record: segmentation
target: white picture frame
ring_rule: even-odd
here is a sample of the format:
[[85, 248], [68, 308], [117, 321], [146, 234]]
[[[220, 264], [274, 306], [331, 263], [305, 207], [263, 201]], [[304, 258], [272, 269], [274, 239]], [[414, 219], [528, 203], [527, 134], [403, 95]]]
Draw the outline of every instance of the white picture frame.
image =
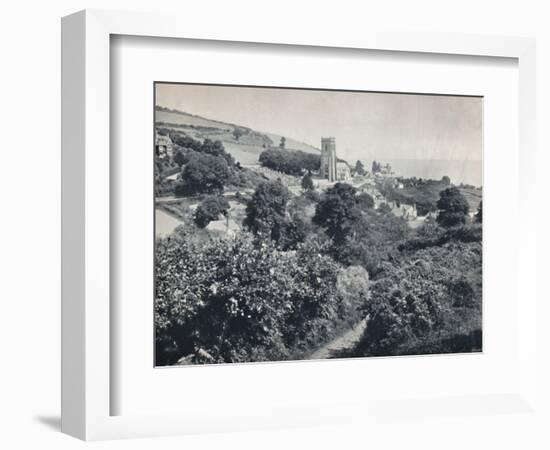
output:
[[449, 34], [387, 32], [376, 30], [358, 33], [340, 28], [337, 34], [326, 33], [322, 26], [313, 26], [304, 30], [273, 27], [238, 27], [218, 25], [215, 30], [203, 27], [200, 21], [182, 22], [169, 15], [87, 10], [62, 18], [62, 363], [62, 431], [85, 440], [158, 436], [201, 432], [242, 430], [301, 425], [377, 415], [391, 416], [390, 405], [383, 402], [321, 405], [304, 405], [300, 408], [280, 406], [269, 412], [220, 410], [207, 416], [189, 410], [173, 414], [111, 415], [111, 392], [113, 388], [110, 376], [112, 327], [110, 305], [111, 286], [110, 273], [111, 241], [110, 180], [117, 175], [110, 171], [110, 40], [113, 35], [294, 45], [340, 49], [364, 49], [385, 51], [512, 58], [518, 61], [519, 85], [518, 114], [519, 158], [518, 210], [523, 219], [520, 223], [516, 261], [518, 278], [524, 287], [517, 317], [521, 367], [515, 390], [489, 396], [475, 395], [462, 398], [430, 398], [409, 401], [399, 414], [414, 414], [421, 409], [436, 407], [441, 414], [493, 414], [507, 408], [520, 413], [536, 409], [536, 332], [535, 251], [534, 183], [529, 175], [535, 171], [535, 96], [535, 43], [533, 39]]

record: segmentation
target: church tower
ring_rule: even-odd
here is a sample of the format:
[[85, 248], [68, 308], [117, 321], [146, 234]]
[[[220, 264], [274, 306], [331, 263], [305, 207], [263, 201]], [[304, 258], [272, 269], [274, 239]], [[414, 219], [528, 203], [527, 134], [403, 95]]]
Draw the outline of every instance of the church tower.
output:
[[337, 179], [336, 163], [337, 164], [336, 152], [335, 139], [334, 137], [328, 137], [324, 138], [321, 138], [321, 159], [320, 174], [322, 177], [328, 179], [331, 183]]

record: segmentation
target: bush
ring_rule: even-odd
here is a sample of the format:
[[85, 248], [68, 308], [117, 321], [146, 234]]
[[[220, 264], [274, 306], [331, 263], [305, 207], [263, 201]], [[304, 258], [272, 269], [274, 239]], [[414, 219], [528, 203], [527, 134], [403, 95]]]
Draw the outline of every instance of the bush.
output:
[[365, 210], [374, 208], [374, 200], [370, 194], [366, 193], [361, 193], [356, 196], [356, 201], [358, 206], [361, 210]]
[[342, 307], [344, 311], [342, 315], [349, 318], [354, 322], [360, 319], [360, 313], [359, 308], [363, 307], [368, 299], [369, 283], [369, 276], [367, 271], [361, 266], [350, 266], [339, 270], [337, 278], [337, 289], [339, 294], [342, 299]]
[[482, 294], [481, 267], [481, 242], [466, 243], [453, 241], [440, 246], [431, 247], [397, 259], [390, 264], [384, 264], [382, 273], [378, 280], [372, 285], [369, 299], [365, 305], [364, 312], [369, 315], [369, 322], [364, 335], [356, 350], [357, 354], [374, 356], [456, 351], [474, 351], [480, 349], [480, 339], [467, 339], [477, 334], [476, 330], [481, 330], [481, 298]]
[[[311, 350], [313, 346], [330, 337], [342, 312], [342, 299], [338, 292], [338, 266], [330, 258], [321, 255], [319, 247], [314, 243], [300, 245], [295, 252], [283, 252], [268, 244], [256, 246], [252, 239], [243, 234], [231, 239], [210, 240], [206, 244], [195, 245], [183, 234], [175, 234], [172, 238], [158, 240], [156, 248], [156, 281], [155, 320], [158, 364], [173, 364], [179, 360], [195, 362], [240, 362], [288, 359]], [[347, 286], [344, 280], [339, 284]]]
[[196, 208], [194, 215], [194, 222], [201, 228], [205, 228], [212, 221], [218, 220], [220, 215], [226, 216], [230, 206], [227, 200], [222, 196], [207, 196]]

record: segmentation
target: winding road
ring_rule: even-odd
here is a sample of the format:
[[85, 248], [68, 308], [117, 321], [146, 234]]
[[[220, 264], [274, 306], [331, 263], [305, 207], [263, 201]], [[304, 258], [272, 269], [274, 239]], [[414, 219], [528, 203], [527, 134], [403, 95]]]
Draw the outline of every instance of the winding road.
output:
[[326, 359], [337, 356], [340, 352], [351, 348], [357, 344], [367, 326], [367, 319], [363, 319], [362, 321], [346, 332], [335, 339], [329, 342], [309, 356], [309, 359]]

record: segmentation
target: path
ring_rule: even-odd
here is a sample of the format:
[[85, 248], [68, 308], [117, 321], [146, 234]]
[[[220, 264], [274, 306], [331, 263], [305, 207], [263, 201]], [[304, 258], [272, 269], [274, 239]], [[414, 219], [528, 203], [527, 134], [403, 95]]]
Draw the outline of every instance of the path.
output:
[[176, 227], [183, 224], [183, 222], [177, 218], [165, 211], [157, 208], [155, 211], [155, 231], [156, 237], [166, 237], [171, 234], [172, 234]]
[[367, 325], [367, 320], [365, 318], [350, 330], [341, 335], [332, 341], [331, 341], [310, 355], [308, 359], [327, 359], [335, 356], [342, 351], [352, 348], [360, 339]]

